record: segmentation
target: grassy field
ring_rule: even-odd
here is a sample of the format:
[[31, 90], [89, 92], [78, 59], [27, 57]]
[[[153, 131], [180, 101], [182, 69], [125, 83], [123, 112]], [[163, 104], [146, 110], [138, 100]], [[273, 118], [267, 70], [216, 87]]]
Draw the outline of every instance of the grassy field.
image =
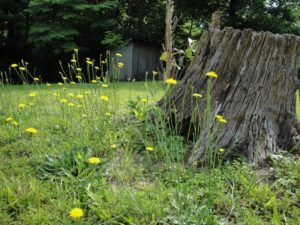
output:
[[[275, 155], [270, 158], [270, 169], [260, 170], [240, 160], [227, 162], [222, 156], [226, 154], [218, 151], [219, 164], [209, 171], [185, 165], [184, 160], [188, 151], [188, 147], [181, 137], [165, 128], [162, 123], [151, 124], [146, 120], [150, 106], [164, 94], [160, 82], [128, 82], [112, 84], [104, 88], [100, 84], [54, 85], [48, 86], [44, 85], [0, 86], [0, 224], [44, 225], [73, 224], [176, 224], [180, 225], [217, 224], [300, 224], [300, 162], [289, 155]], [[299, 104], [297, 108], [300, 113]]]

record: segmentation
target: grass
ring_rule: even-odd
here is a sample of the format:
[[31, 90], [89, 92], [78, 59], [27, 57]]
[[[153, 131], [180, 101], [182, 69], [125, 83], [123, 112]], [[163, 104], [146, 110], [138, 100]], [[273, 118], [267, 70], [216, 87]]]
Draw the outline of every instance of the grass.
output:
[[[49, 86], [42, 85], [2, 86], [0, 95], [0, 224], [158, 224], [300, 224], [300, 211], [299, 207], [300, 191], [300, 161], [289, 156], [275, 155], [270, 158], [270, 171], [259, 170], [241, 160], [226, 162], [212, 169], [213, 178], [208, 183], [208, 174], [206, 170], [198, 170], [192, 166], [188, 167], [183, 163], [188, 147], [181, 137], [167, 132], [161, 124], [148, 124], [145, 119], [152, 104], [162, 96], [163, 90], [159, 82], [126, 82], [112, 84], [107, 88], [101, 88], [100, 84], [55, 85]], [[83, 209], [83, 218], [75, 219], [69, 216], [70, 210], [77, 207]], [[99, 164], [89, 164], [91, 156], [101, 160]], [[30, 127], [35, 128], [38, 133], [30, 134], [24, 130]], [[5, 121], [10, 117], [19, 124], [14, 126], [11, 121]], [[108, 101], [103, 101], [99, 98], [104, 95], [108, 97]], [[152, 147], [154, 151], [147, 151], [146, 147]], [[19, 107], [20, 103], [26, 104], [24, 108]], [[35, 93], [33, 97], [29, 97], [29, 93]], [[68, 102], [62, 103], [63, 98]]]

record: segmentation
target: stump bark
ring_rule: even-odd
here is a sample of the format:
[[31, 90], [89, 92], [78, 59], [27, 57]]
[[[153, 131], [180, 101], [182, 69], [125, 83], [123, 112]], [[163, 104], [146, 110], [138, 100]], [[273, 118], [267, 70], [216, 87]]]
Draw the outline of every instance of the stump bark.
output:
[[[261, 162], [270, 154], [282, 149], [290, 149], [295, 143], [295, 138], [298, 134], [295, 105], [295, 91], [299, 86], [299, 81], [297, 77], [300, 55], [300, 37], [288, 34], [281, 35], [264, 32], [257, 33], [249, 29], [241, 31], [230, 28], [226, 28], [222, 30], [214, 29], [204, 32], [200, 39], [197, 53], [187, 69], [183, 78], [177, 85], [172, 87], [170, 95], [165, 97], [160, 101], [158, 105], [167, 105], [167, 113], [170, 117], [176, 107], [176, 119], [179, 123], [180, 134], [187, 135], [191, 126], [193, 113], [196, 109], [203, 112], [206, 106], [207, 72], [214, 71], [219, 75], [218, 79], [213, 79], [211, 96], [212, 100], [211, 111], [211, 121], [212, 127], [216, 122], [214, 118], [216, 114], [221, 114], [229, 123], [221, 127], [214, 137], [215, 148], [231, 148], [234, 153], [246, 156], [250, 161]], [[191, 136], [197, 143], [191, 152], [188, 161], [190, 163], [201, 160], [207, 145], [207, 130], [202, 126], [201, 132]], [[203, 95], [203, 99], [196, 99], [192, 93], [199, 93]]]

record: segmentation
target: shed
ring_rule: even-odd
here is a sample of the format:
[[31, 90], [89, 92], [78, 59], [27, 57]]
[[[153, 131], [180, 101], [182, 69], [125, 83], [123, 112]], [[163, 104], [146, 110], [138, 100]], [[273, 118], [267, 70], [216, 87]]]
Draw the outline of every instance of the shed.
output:
[[[151, 75], [153, 70], [157, 71], [161, 68], [159, 59], [161, 54], [161, 48], [157, 45], [144, 43], [131, 42], [126, 45], [112, 50], [111, 53], [111, 63], [122, 62], [124, 63], [124, 67], [121, 70], [119, 77], [120, 80], [134, 79], [139, 80], [145, 80], [146, 78], [145, 76], [147, 72]], [[118, 57], [114, 54], [121, 53], [123, 57]], [[112, 72], [112, 70], [109, 71]]]

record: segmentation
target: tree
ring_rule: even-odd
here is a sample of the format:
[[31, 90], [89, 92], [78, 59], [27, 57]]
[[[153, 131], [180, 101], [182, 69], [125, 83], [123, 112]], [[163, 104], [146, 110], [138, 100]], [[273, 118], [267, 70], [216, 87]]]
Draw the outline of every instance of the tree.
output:
[[[214, 29], [204, 32], [199, 42], [199, 48], [194, 59], [189, 66], [183, 79], [178, 85], [171, 89], [170, 94], [161, 100], [159, 104], [167, 107], [169, 118], [176, 116], [178, 123], [175, 127], [179, 127], [180, 132], [190, 138], [195, 138], [197, 142], [192, 151], [189, 159], [190, 163], [201, 160], [206, 148], [210, 143], [214, 143], [213, 149], [223, 148], [232, 149], [232, 153], [245, 156], [251, 161], [261, 162], [271, 153], [275, 153], [279, 149], [289, 149], [294, 145], [298, 131], [295, 112], [295, 91], [299, 86], [297, 72], [300, 55], [300, 37], [293, 35], [276, 35], [269, 32], [256, 33], [248, 29], [243, 31], [227, 28], [223, 30]], [[209, 123], [202, 124], [203, 115], [196, 112], [203, 112], [210, 100], [212, 104], [208, 111], [209, 117], [206, 117]], [[220, 76], [216, 80], [204, 75], [213, 70]], [[206, 96], [206, 100], [194, 97], [192, 93], [199, 93]], [[228, 123], [222, 126], [214, 116], [226, 118], [221, 122]], [[214, 140], [210, 140], [210, 131], [215, 133]], [[206, 92], [212, 82], [211, 93]]]

